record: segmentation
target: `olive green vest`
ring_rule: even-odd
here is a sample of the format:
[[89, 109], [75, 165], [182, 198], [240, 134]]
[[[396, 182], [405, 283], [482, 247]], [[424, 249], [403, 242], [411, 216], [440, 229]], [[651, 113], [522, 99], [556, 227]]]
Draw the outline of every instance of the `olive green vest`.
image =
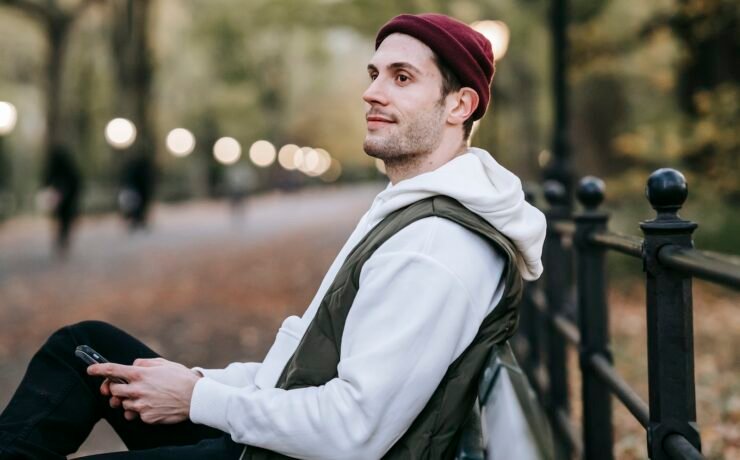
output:
[[[504, 272], [505, 289], [503, 297], [494, 309], [483, 321], [477, 334], [470, 345], [449, 367], [441, 382], [424, 408], [407, 431], [382, 458], [389, 459], [450, 459], [454, 457], [464, 423], [473, 411], [479, 378], [492, 345], [506, 341], [515, 331], [518, 319], [518, 303], [523, 283], [515, 264], [516, 251], [512, 243], [483, 219], [449, 197], [436, 196], [412, 204], [389, 215], [366, 235], [349, 254], [323, 299], [316, 314], [293, 355], [286, 365], [277, 383], [276, 388], [291, 389], [323, 385], [336, 377], [345, 322], [359, 288], [360, 274], [364, 264], [383, 243], [406, 226], [418, 220], [433, 216], [445, 218], [457, 223], [485, 238], [508, 262]], [[285, 459], [289, 457], [249, 445], [243, 458], [252, 460]]]

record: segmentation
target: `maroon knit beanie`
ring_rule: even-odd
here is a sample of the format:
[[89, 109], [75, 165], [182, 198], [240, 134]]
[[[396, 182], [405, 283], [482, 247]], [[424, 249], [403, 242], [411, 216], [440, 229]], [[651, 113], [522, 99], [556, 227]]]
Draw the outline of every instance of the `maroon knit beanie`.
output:
[[479, 96], [479, 105], [471, 117], [475, 121], [485, 114], [490, 97], [490, 86], [495, 71], [493, 54], [491, 45], [487, 38], [464, 23], [444, 15], [438, 14], [424, 14], [416, 15], [402, 14], [392, 19], [381, 28], [376, 37], [375, 49], [377, 49], [385, 38], [394, 33], [400, 33], [412, 36], [425, 44], [434, 51], [439, 58], [453, 71], [464, 87], [469, 87], [475, 90]]

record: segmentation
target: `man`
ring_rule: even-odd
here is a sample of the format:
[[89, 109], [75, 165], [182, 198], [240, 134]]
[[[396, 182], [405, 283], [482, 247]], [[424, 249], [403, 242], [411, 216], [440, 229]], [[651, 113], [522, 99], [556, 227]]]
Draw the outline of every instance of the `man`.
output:
[[[366, 153], [384, 161], [391, 183], [374, 201], [335, 260], [303, 317], [287, 317], [263, 363], [234, 363], [221, 370], [192, 369], [155, 357], [153, 352], [123, 332], [102, 323], [83, 323], [57, 331], [33, 359], [19, 390], [0, 420], [6, 459], [18, 451], [53, 457], [74, 451], [97, 419], [106, 417], [133, 452], [103, 455], [95, 458], [310, 458], [317, 459], [450, 458], [475, 398], [476, 383], [490, 345], [507, 339], [513, 333], [517, 317], [516, 302], [523, 279], [535, 279], [541, 272], [540, 254], [545, 231], [543, 215], [524, 201], [520, 181], [482, 150], [466, 147], [472, 122], [485, 114], [493, 71], [493, 58], [489, 41], [466, 25], [442, 15], [401, 15], [388, 22], [377, 34], [376, 51], [368, 66], [370, 84], [363, 96], [367, 111]], [[69, 357], [75, 344], [89, 344], [117, 364], [85, 366]], [[37, 382], [52, 378], [60, 381], [53, 392]], [[117, 384], [101, 377], [126, 379], [127, 384]], [[42, 411], [32, 422], [23, 421]]]

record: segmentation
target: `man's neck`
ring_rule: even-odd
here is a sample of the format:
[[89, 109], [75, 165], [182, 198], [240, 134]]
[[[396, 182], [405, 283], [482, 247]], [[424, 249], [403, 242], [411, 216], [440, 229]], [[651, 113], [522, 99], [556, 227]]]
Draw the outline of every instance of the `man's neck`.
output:
[[386, 161], [385, 164], [386, 173], [392, 185], [419, 175], [435, 170], [455, 158], [465, 153], [468, 147], [466, 142], [456, 145], [444, 145], [444, 141], [436, 150], [430, 153], [408, 156]]

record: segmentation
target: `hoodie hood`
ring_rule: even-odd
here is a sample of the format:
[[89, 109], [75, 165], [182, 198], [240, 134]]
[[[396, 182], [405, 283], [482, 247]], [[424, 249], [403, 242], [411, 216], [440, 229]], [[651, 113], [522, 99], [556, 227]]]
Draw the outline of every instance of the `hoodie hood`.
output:
[[539, 277], [543, 270], [541, 258], [546, 229], [546, 221], [544, 215], [537, 209], [525, 201], [521, 182], [518, 177], [496, 162], [490, 154], [484, 150], [470, 147], [466, 152], [433, 171], [425, 173], [389, 186], [377, 196], [368, 225], [373, 226], [394, 211], [420, 200], [437, 195], [446, 195], [458, 201], [468, 209], [482, 217], [500, 232], [510, 239], [518, 250], [517, 266], [524, 280], [533, 280]]

